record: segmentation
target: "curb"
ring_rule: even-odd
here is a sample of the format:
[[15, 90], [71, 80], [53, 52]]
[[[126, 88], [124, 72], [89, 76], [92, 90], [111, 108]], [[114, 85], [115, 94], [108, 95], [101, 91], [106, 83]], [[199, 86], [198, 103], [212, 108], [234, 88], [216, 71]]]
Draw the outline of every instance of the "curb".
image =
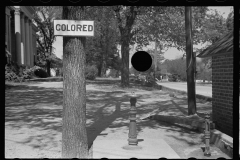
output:
[[211, 137], [210, 139], [210, 143], [214, 144], [217, 147], [223, 152], [227, 154], [229, 157], [233, 158], [233, 138], [215, 129], [213, 130], [211, 130], [210, 137]]
[[[179, 116], [174, 116], [158, 115], [154, 115], [150, 117], [150, 119], [159, 121], [163, 121], [169, 123], [173, 123], [185, 125], [189, 127], [202, 133], [204, 133], [205, 125], [205, 121], [203, 118]], [[211, 128], [210, 135], [210, 143], [214, 145], [219, 148], [219, 149], [230, 157], [233, 158], [233, 138], [215, 129], [214, 130], [214, 125], [213, 123], [209, 123], [211, 124], [210, 127]]]
[[43, 82], [58, 82], [63, 81], [63, 77], [51, 77], [49, 78], [37, 78], [31, 79], [28, 81], [32, 81]]
[[[175, 89], [170, 88], [157, 84], [156, 84], [155, 88], [156, 86], [156, 88], [161, 90], [166, 91], [174, 92], [182, 94], [187, 94], [187, 92], [186, 91], [182, 91]], [[201, 99], [203, 99], [207, 101], [212, 101], [212, 97], [202, 95], [198, 94], [196, 94], [196, 98]]]

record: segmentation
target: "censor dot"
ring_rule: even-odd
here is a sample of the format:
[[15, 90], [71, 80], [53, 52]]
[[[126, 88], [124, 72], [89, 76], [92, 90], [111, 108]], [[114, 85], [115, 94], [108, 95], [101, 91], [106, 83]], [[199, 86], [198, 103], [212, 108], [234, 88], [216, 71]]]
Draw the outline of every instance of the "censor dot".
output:
[[144, 51], [139, 51], [135, 53], [134, 54], [131, 59], [131, 63], [134, 69], [140, 72], [144, 72], [148, 70], [151, 67], [152, 63], [152, 58], [150, 54]]

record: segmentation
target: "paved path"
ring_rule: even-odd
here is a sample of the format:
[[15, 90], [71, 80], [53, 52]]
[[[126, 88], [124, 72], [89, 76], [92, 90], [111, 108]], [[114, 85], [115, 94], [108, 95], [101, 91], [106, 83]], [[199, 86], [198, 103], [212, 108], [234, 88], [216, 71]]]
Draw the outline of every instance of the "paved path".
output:
[[[184, 91], [188, 92], [187, 91], [187, 83], [183, 82], [156, 82], [160, 85], [170, 88], [179, 90]], [[198, 94], [206, 96], [212, 97], [212, 86], [210, 85], [202, 86], [196, 85], [196, 94]]]
[[[143, 140], [152, 139], [160, 139], [165, 142], [177, 153], [180, 158], [190, 158], [188, 157], [205, 158], [201, 149], [203, 145], [202, 134], [182, 127], [166, 123], [149, 120], [138, 120], [142, 117], [147, 117], [154, 109], [163, 114], [184, 114], [186, 111], [186, 98], [182, 95], [176, 95], [176, 97], [169, 97], [169, 94], [163, 91], [146, 88], [141, 89], [133, 87], [129, 89], [121, 89], [113, 82], [94, 82], [87, 85], [87, 126], [88, 142], [91, 143], [98, 139], [99, 136], [110, 140], [122, 138], [127, 142], [129, 119], [128, 115], [130, 103], [128, 94], [133, 91], [138, 95], [137, 108], [138, 126], [137, 124], [138, 138]], [[43, 82], [45, 83], [32, 84], [25, 86], [16, 87], [5, 91], [5, 158], [61, 158], [62, 120], [62, 82]], [[217, 147], [211, 146], [213, 155], [211, 158], [221, 157], [230, 158], [221, 151]], [[199, 108], [209, 108], [209, 103], [199, 101]]]

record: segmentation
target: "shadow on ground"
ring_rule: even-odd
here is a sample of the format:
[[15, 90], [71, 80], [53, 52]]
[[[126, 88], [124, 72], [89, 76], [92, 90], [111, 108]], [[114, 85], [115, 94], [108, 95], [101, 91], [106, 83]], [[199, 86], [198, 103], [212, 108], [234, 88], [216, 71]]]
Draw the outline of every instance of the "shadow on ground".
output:
[[[50, 142], [47, 142], [55, 144], [52, 146], [61, 145], [61, 138], [55, 139], [56, 136], [61, 137], [62, 127], [62, 109], [63, 97], [62, 88], [47, 88], [32, 86], [23, 85], [19, 86], [15, 86], [5, 91], [5, 127], [16, 130], [20, 130], [23, 126], [29, 129], [36, 129], [35, 132], [44, 132], [44, 134], [31, 134], [31, 136], [25, 137], [24, 141], [16, 142], [26, 145], [30, 145], [34, 148], [46, 149], [48, 144], [44, 143], [44, 139], [48, 138]], [[124, 91], [87, 90], [87, 117], [87, 130], [89, 146], [90, 147], [92, 143], [102, 131], [109, 127], [116, 128], [129, 125], [128, 116], [130, 105], [128, 93]], [[183, 135], [188, 133], [193, 139], [196, 133], [186, 128], [168, 124], [163, 122], [151, 123], [147, 120], [145, 121], [141, 121], [137, 128], [138, 132], [142, 132], [144, 129], [149, 128], [154, 129], [163, 127], [168, 128], [167, 132], [178, 132]], [[138, 115], [142, 115], [150, 113], [155, 109], [156, 109], [160, 112], [166, 109], [171, 110], [169, 100], [163, 101], [154, 101], [151, 103], [144, 103], [137, 106], [138, 111]], [[87, 81], [87, 84], [91, 84], [103, 86], [104, 85], [119, 85], [121, 81], [105, 80], [96, 80], [94, 81]], [[138, 102], [144, 102], [144, 99], [149, 99], [152, 95], [146, 94], [138, 97]], [[176, 136], [175, 139], [184, 141], [190, 145], [194, 145], [194, 143]], [[140, 89], [144, 89], [148, 91], [154, 91], [155, 89], [148, 87], [140, 87]], [[166, 96], [166, 92], [156, 93], [156, 96]], [[179, 108], [177, 103], [173, 102], [172, 103], [183, 112], [187, 112]], [[132, 88], [139, 87], [137, 84], [131, 86]], [[35, 143], [31, 142], [35, 140]], [[116, 123], [112, 122], [116, 121]]]

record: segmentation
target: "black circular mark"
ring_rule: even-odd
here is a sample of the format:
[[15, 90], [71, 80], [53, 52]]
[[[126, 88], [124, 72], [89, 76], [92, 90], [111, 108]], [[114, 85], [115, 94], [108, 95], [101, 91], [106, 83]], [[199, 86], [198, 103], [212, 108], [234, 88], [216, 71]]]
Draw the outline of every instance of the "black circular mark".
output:
[[97, 0], [100, 2], [105, 3], [111, 0]]
[[134, 54], [131, 59], [131, 63], [133, 67], [133, 68], [140, 72], [144, 72], [148, 70], [151, 67], [152, 63], [152, 58], [150, 54], [144, 51], [139, 51], [135, 53]]
[[22, 1], [23, 0], [9, 0], [14, 3], [18, 3]]
[[82, 1], [80, 0], [69, 0], [70, 2], [75, 3]]
[[44, 3], [48, 3], [52, 0], [39, 0]]

